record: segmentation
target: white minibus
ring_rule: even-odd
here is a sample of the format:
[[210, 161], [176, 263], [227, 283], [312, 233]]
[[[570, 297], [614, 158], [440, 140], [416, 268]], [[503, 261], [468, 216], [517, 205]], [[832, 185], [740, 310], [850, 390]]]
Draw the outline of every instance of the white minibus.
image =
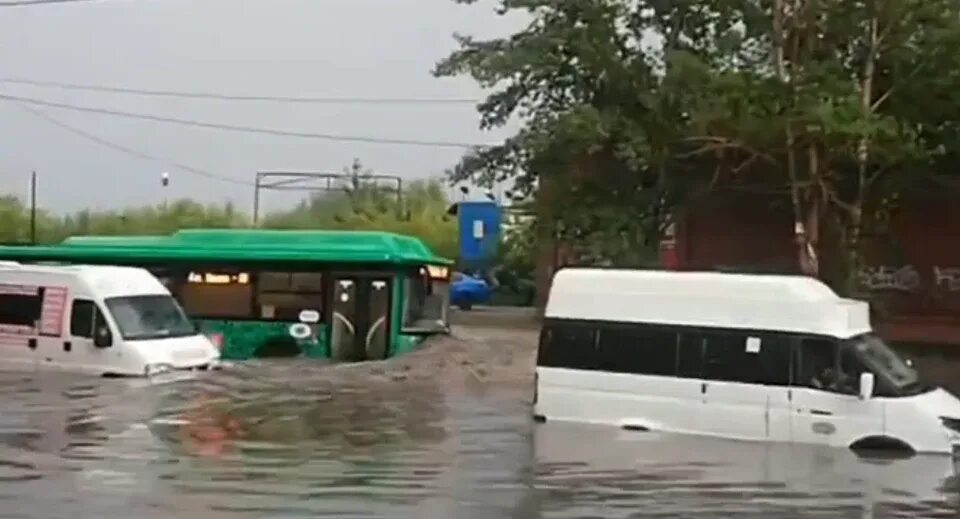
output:
[[945, 390], [925, 384], [912, 367], [871, 331], [868, 303], [840, 298], [824, 283], [810, 277], [689, 272], [567, 268], [555, 274], [548, 299], [537, 358], [534, 412], [536, 421], [573, 421], [606, 424], [630, 430], [705, 435], [740, 440], [791, 442], [826, 445], [863, 450], [894, 450], [900, 452], [956, 453], [960, 447], [960, 400]]
[[208, 369], [218, 364], [219, 352], [206, 336], [201, 335], [169, 292], [153, 275], [141, 268], [110, 266], [61, 266], [33, 265], [5, 262], [0, 265], [0, 346], [4, 353], [0, 358], [0, 366], [17, 370], [59, 370], [106, 376], [149, 376], [168, 371], [184, 369]]

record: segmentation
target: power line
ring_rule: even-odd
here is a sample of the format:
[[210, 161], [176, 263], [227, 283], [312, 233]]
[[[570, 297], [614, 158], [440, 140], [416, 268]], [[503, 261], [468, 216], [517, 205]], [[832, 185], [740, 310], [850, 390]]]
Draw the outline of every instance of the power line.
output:
[[239, 132], [322, 140], [348, 142], [360, 142], [378, 144], [384, 144], [471, 149], [481, 148], [486, 146], [477, 144], [448, 141], [438, 141], [407, 139], [382, 138], [305, 132], [206, 122], [197, 120], [175, 118], [150, 114], [145, 114], [47, 101], [40, 99], [0, 94], [0, 100], [6, 100], [40, 106], [83, 112], [146, 120], [188, 126]]
[[16, 103], [19, 108], [57, 127], [106, 147], [135, 157], [175, 167], [185, 172], [223, 182], [248, 187], [254, 187], [253, 183], [220, 175], [206, 170], [148, 154], [108, 140], [65, 123], [43, 112], [20, 103]]
[[29, 6], [51, 4], [76, 3], [85, 2], [83, 3], [98, 2], [101, 0], [16, 0], [14, 1], [10, 1], [0, 2], [0, 7], [12, 7]]
[[0, 83], [17, 84], [71, 90], [77, 90], [147, 96], [253, 102], [297, 103], [310, 104], [412, 104], [416, 105], [429, 104], [476, 104], [479, 100], [466, 98], [386, 98], [364, 97], [338, 97], [241, 95], [212, 93], [208, 92], [157, 90], [87, 84], [50, 81], [13, 77], [0, 77]]

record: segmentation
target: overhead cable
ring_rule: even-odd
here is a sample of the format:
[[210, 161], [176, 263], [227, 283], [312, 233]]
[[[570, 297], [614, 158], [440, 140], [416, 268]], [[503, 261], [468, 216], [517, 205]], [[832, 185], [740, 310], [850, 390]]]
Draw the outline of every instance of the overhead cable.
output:
[[344, 142], [354, 142], [431, 147], [474, 149], [487, 147], [479, 144], [449, 141], [390, 138], [308, 132], [216, 123], [190, 119], [183, 119], [164, 116], [85, 106], [57, 102], [34, 98], [0, 94], [0, 100], [13, 101], [38, 106], [121, 117], [188, 126], [246, 133], [263, 134], [276, 136]]
[[227, 183], [250, 187], [254, 187], [253, 183], [229, 177], [178, 162], [142, 152], [126, 146], [108, 140], [63, 122], [44, 112], [17, 102], [18, 107], [34, 116], [44, 120], [50, 124], [86, 139], [111, 149], [136, 157], [174, 167], [187, 173]]
[[26, 85], [69, 90], [77, 90], [143, 96], [166, 97], [232, 101], [310, 104], [410, 104], [414, 105], [437, 104], [476, 104], [479, 100], [464, 98], [419, 98], [355, 97], [246, 95], [191, 91], [160, 90], [51, 81], [16, 77], [0, 77], [0, 83]]

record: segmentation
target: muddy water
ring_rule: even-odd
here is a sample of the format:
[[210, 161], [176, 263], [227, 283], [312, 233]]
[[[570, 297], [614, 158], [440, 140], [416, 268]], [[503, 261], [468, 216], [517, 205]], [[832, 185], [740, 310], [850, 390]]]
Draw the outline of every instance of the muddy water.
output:
[[941, 457], [863, 461], [846, 451], [665, 437], [584, 426], [531, 423], [529, 409], [533, 330], [461, 328], [461, 340], [446, 340], [405, 358], [377, 365], [331, 366], [290, 362], [245, 366], [192, 379], [153, 384], [58, 375], [0, 374], [0, 518], [174, 517], [343, 518], [423, 517], [427, 518], [736, 517], [955, 517], [958, 487]]

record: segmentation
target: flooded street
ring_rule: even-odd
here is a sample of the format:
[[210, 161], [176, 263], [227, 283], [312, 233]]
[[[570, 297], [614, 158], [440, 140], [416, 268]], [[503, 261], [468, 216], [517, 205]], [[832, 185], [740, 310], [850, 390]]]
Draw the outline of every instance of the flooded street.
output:
[[338, 366], [286, 361], [247, 365], [186, 380], [152, 385], [146, 381], [102, 380], [59, 374], [1, 374], [5, 395], [0, 413], [0, 518], [158, 517], [371, 518], [402, 517], [472, 518], [699, 517], [955, 517], [958, 484], [951, 476], [947, 457], [917, 457], [906, 460], [861, 460], [848, 451], [784, 445], [776, 446], [685, 438], [555, 423], [535, 425], [530, 418], [535, 328], [519, 325], [500, 330], [475, 324], [456, 328], [457, 339], [440, 339], [423, 351], [379, 364]]

